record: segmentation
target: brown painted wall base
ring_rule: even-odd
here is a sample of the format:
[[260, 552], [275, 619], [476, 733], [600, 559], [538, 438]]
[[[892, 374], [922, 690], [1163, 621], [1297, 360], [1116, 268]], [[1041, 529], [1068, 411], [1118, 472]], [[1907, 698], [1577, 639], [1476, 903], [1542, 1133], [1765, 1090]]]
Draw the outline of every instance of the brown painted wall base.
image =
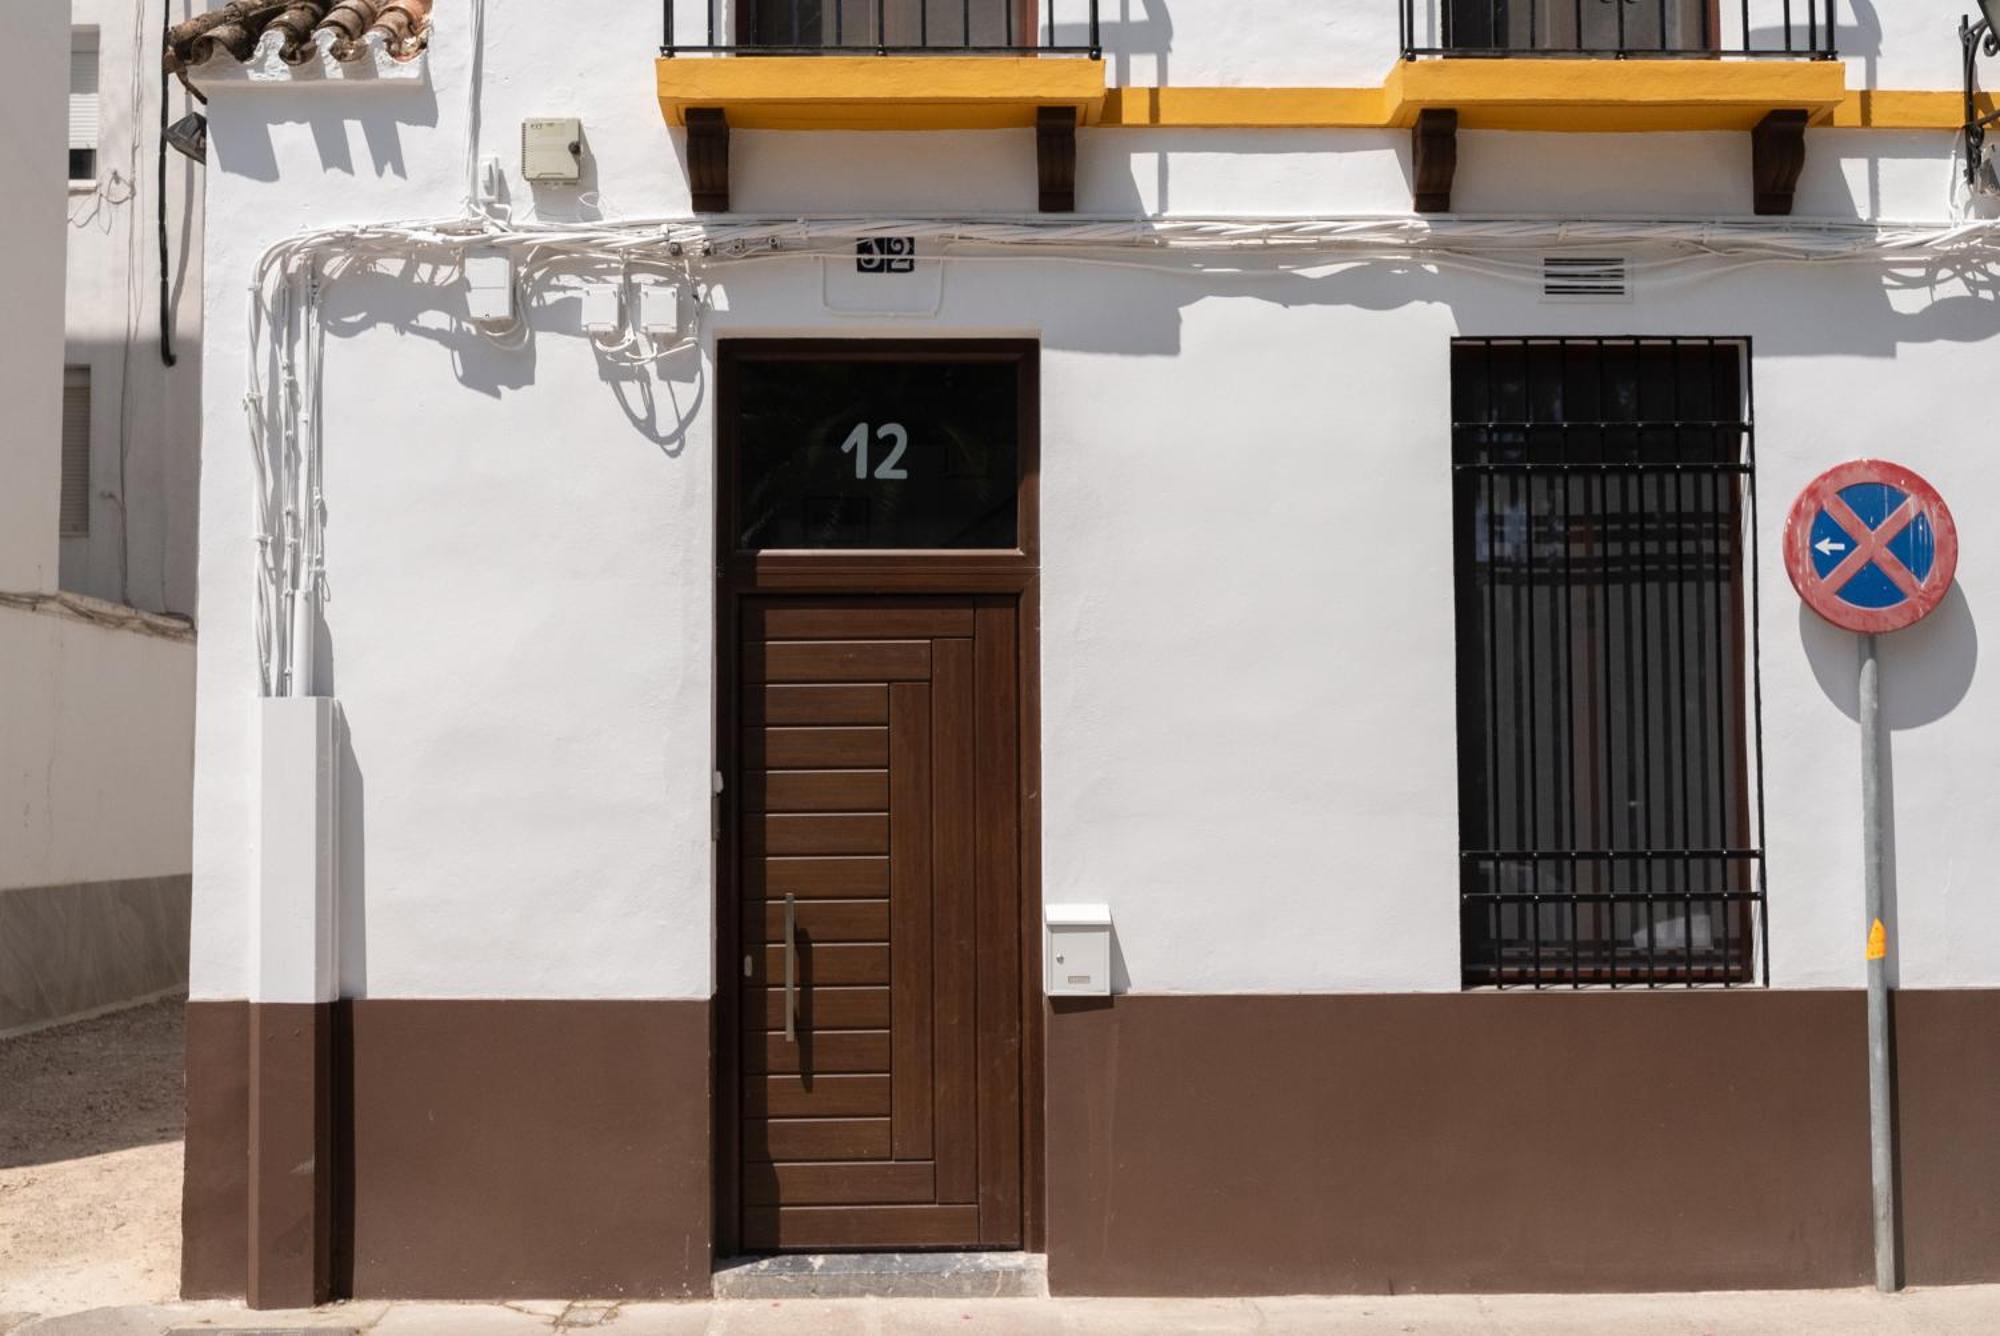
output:
[[[1870, 1281], [1863, 1000], [1859, 992], [1126, 997], [1053, 1009], [1048, 1034], [1048, 1243], [1052, 1289], [1069, 1294], [1618, 1290], [1862, 1285]], [[366, 1000], [315, 1010], [331, 1017], [331, 1268], [334, 1293], [368, 1298], [663, 1297], [707, 1294], [711, 1261], [710, 1007], [704, 1002]], [[1914, 1285], [2000, 1279], [2000, 992], [1902, 992], [1895, 999], [1905, 1275]], [[243, 1002], [190, 1003], [183, 1292], [191, 1298], [244, 1295], [253, 1246], [283, 1258], [284, 1239], [252, 1237], [252, 1092], [252, 1009]]]
[[[676, 1297], [708, 1294], [710, 1269], [710, 1006], [704, 1001], [448, 1001], [364, 1000], [333, 1007], [332, 1094], [333, 1290], [356, 1298]], [[251, 1252], [250, 1007], [242, 1002], [196, 1002], [188, 1007], [189, 1110], [184, 1228], [183, 1291], [189, 1298], [244, 1295]]]
[[1896, 1052], [1901, 1246], [1910, 1283], [1932, 1285], [2000, 1282], [2000, 990], [1905, 991], [1892, 995]]
[[[1065, 1294], [1217, 1294], [1432, 1291], [1489, 1292], [1848, 1286], [1871, 1280], [1863, 995], [1852, 992], [1737, 992], [1502, 995], [1131, 997], [1057, 1007], [1049, 1027], [1049, 1253], [1051, 1289]], [[1911, 1284], [2000, 1279], [2000, 992], [1901, 993], [1897, 1008], [1906, 1270]]]
[[332, 1299], [332, 1119], [331, 1084], [335, 1014], [333, 1004], [253, 1004], [249, 1006], [248, 1225], [247, 1299], [253, 1308], [301, 1308]]

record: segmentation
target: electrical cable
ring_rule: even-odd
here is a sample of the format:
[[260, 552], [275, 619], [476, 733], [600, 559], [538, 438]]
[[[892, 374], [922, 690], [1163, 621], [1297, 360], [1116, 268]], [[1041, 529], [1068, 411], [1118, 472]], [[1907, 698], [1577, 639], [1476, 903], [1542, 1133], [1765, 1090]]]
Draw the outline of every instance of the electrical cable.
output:
[[157, 211], [160, 345], [163, 364], [171, 369], [178, 360], [173, 345], [174, 338], [168, 229], [168, 161], [166, 133], [169, 119], [168, 98], [171, 76], [163, 67], [160, 79], [157, 156]]
[[1652, 284], [1706, 281], [1755, 265], [1874, 265], [1923, 283], [1990, 272], [2000, 261], [2000, 222], [1959, 219], [1946, 223], [1710, 219], [1417, 218], [1409, 216], [1114, 218], [747, 218], [722, 222], [674, 217], [584, 223], [516, 219], [478, 204], [476, 102], [468, 107], [468, 210], [460, 217], [344, 225], [297, 234], [270, 247], [259, 260], [250, 284], [244, 401], [256, 471], [258, 582], [255, 634], [263, 694], [293, 694], [310, 685], [310, 638], [325, 590], [322, 495], [324, 292], [343, 278], [390, 271], [440, 285], [461, 276], [466, 256], [501, 251], [512, 265], [514, 316], [509, 322], [470, 326], [500, 349], [520, 349], [531, 339], [535, 293], [565, 276], [594, 277], [628, 286], [633, 272], [656, 271], [689, 288], [694, 311], [680, 340], [657, 346], [629, 317], [623, 337], [588, 336], [595, 354], [620, 366], [646, 366], [696, 347], [715, 286], [740, 265], [853, 256], [855, 242], [874, 237], [911, 238], [942, 264], [1045, 263], [1080, 264], [1174, 276], [1309, 280], [1360, 265], [1383, 264], [1455, 271], [1540, 287], [1545, 256], [1632, 252], [1627, 271]]

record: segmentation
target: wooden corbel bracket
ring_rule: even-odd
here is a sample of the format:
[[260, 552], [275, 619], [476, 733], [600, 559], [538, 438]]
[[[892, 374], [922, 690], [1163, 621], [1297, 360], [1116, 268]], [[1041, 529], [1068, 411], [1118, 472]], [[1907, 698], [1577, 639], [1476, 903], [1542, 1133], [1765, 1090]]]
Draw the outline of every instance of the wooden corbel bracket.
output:
[[1809, 113], [1801, 109], [1780, 109], [1768, 113], [1752, 131], [1754, 210], [1757, 215], [1790, 215], [1793, 210], [1796, 186], [1806, 159], [1805, 134]]
[[1413, 158], [1413, 207], [1417, 213], [1441, 213], [1450, 211], [1457, 156], [1458, 111], [1450, 108], [1431, 108], [1420, 111], [1412, 132]]
[[1075, 212], [1076, 142], [1077, 109], [1072, 106], [1043, 106], [1036, 109], [1037, 158], [1040, 212]]
[[718, 107], [688, 107], [685, 113], [687, 163], [693, 210], [697, 212], [728, 212], [730, 208], [729, 163], [729, 126], [725, 109]]

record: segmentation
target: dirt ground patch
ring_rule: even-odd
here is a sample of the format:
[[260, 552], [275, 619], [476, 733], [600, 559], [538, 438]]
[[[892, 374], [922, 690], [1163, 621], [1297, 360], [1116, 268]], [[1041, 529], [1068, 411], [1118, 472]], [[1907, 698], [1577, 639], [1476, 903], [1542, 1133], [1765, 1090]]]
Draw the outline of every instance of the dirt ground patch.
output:
[[59, 1313], [93, 1306], [161, 1302], [178, 1294], [184, 1111], [182, 1002], [173, 999], [0, 1042], [0, 1313]]

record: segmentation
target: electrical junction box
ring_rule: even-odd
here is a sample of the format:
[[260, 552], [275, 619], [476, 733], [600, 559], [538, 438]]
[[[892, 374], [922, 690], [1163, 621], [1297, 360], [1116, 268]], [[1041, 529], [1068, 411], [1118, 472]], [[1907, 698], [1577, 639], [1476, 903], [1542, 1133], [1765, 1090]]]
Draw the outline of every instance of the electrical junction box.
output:
[[510, 256], [500, 251], [483, 251], [465, 255], [463, 269], [467, 285], [467, 316], [474, 322], [499, 322], [511, 320], [514, 314], [514, 274]]
[[1053, 904], [1045, 907], [1044, 988], [1046, 996], [1109, 996], [1112, 922], [1109, 906], [1101, 904]]
[[637, 323], [646, 333], [672, 335], [680, 332], [680, 288], [676, 284], [664, 282], [634, 282], [637, 301]]
[[522, 178], [531, 182], [574, 184], [580, 180], [581, 158], [581, 121], [576, 118], [541, 118], [522, 121]]
[[610, 283], [592, 283], [581, 290], [581, 324], [586, 333], [597, 334], [615, 333], [621, 324], [621, 297], [619, 285]]

